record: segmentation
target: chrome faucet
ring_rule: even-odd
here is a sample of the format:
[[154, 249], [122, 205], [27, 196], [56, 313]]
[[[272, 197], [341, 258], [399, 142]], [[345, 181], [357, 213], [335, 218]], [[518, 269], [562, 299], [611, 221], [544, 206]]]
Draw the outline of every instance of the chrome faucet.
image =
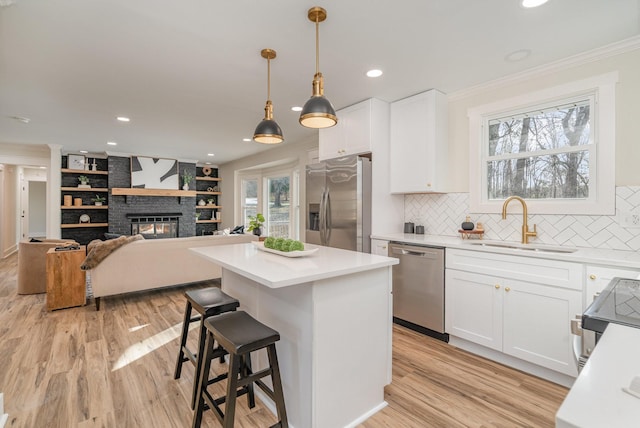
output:
[[517, 200], [522, 204], [523, 210], [522, 238], [521, 242], [526, 245], [529, 241], [529, 237], [536, 237], [537, 235], [536, 225], [534, 223], [534, 229], [531, 233], [528, 226], [527, 217], [528, 212], [527, 207], [525, 200], [518, 196], [511, 196], [505, 200], [502, 209], [502, 219], [506, 219], [507, 213], [507, 207], [509, 203], [513, 200]]

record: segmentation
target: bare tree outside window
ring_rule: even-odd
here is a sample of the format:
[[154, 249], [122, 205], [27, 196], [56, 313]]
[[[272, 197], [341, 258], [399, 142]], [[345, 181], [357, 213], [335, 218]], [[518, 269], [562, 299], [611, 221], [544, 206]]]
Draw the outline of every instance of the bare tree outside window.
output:
[[551, 106], [535, 111], [488, 120], [488, 152], [486, 158], [488, 199], [503, 199], [512, 195], [517, 195], [527, 199], [586, 199], [589, 195], [589, 173], [590, 151], [593, 147], [590, 108], [590, 101], [586, 100], [565, 105]]

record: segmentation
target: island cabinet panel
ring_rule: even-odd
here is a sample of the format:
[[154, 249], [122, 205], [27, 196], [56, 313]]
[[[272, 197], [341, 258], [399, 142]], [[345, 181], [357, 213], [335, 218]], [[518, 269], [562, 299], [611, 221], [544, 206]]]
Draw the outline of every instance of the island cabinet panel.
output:
[[577, 370], [573, 355], [570, 321], [575, 315], [581, 313], [582, 295], [582, 264], [452, 249], [447, 251], [445, 326], [448, 334], [563, 374], [576, 377]]

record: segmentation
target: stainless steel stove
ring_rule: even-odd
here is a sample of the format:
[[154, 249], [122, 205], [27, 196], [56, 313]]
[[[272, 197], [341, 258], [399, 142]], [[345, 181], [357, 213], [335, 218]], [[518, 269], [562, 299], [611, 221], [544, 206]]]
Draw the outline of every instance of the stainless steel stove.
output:
[[640, 329], [640, 279], [632, 279], [615, 277], [595, 299], [580, 318], [572, 321], [572, 331], [576, 336], [581, 338], [580, 345], [574, 344], [574, 350], [578, 358], [579, 369], [581, 369], [610, 322]]

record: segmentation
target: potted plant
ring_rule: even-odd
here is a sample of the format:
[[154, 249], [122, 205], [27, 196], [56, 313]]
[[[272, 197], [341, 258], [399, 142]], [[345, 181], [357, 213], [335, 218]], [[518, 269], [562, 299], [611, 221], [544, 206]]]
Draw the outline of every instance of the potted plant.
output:
[[213, 205], [214, 203], [214, 199], [208, 199], [207, 201], [208, 205]]
[[94, 202], [95, 206], [102, 206], [105, 201], [106, 201], [106, 197], [101, 196], [99, 195], [95, 195], [95, 198], [91, 198], [92, 201]]
[[195, 213], [196, 221], [198, 221], [201, 215], [201, 213], [199, 212], [197, 212]]
[[189, 185], [191, 181], [192, 181], [194, 177], [187, 171], [188, 172], [184, 172], [182, 176], [183, 184], [183, 190], [189, 190]]
[[249, 226], [246, 231], [252, 231], [254, 235], [259, 236], [261, 236], [262, 231], [261, 229], [264, 224], [265, 220], [265, 218], [261, 213], [257, 213], [256, 216], [249, 216]]
[[88, 177], [84, 175], [80, 175], [77, 180], [81, 183], [77, 186], [80, 188], [90, 188], [90, 186], [88, 183]]

